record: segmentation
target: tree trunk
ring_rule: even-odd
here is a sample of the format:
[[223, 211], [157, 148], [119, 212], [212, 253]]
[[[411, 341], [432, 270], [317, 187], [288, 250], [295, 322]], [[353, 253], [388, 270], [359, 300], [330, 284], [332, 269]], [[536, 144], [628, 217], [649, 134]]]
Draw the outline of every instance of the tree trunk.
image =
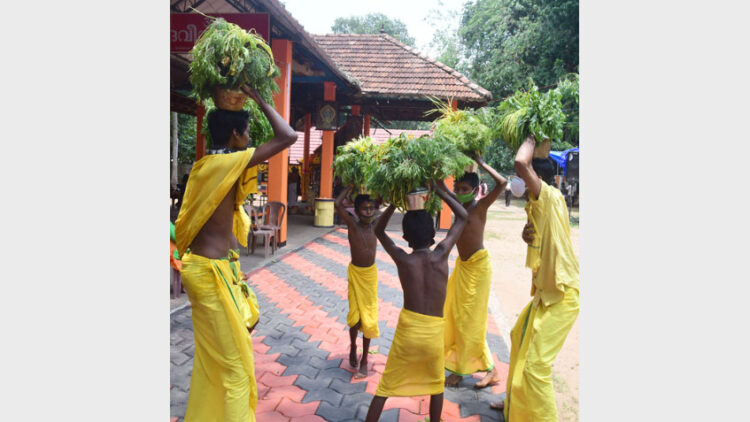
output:
[[178, 112], [172, 112], [172, 151], [171, 174], [171, 184], [173, 187], [177, 185], [178, 181], [178, 147], [179, 143], [178, 136]]

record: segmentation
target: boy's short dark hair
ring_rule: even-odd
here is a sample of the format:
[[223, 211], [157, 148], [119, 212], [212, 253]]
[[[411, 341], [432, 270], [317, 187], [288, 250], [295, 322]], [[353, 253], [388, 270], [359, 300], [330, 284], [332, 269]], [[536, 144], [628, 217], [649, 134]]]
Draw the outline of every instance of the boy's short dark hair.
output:
[[469, 184], [472, 188], [476, 188], [479, 184], [479, 177], [477, 173], [471, 172], [465, 172], [463, 176], [457, 180], [459, 181], [457, 182], [464, 182]]
[[405, 239], [412, 249], [418, 249], [428, 247], [435, 243], [434, 241], [435, 231], [433, 218], [424, 210], [406, 211], [402, 223], [402, 227]]
[[250, 115], [249, 112], [244, 110], [238, 111], [230, 111], [217, 108], [208, 113], [207, 119], [208, 129], [211, 136], [211, 148], [222, 148], [227, 146], [233, 130], [236, 130], [241, 133], [248, 127]]
[[549, 158], [534, 158], [531, 163], [533, 169], [536, 173], [545, 183], [550, 184], [554, 184], [555, 169], [551, 159]]
[[360, 205], [365, 202], [376, 202], [367, 194], [360, 194], [358, 195], [357, 195], [354, 202], [355, 210], [359, 209]]

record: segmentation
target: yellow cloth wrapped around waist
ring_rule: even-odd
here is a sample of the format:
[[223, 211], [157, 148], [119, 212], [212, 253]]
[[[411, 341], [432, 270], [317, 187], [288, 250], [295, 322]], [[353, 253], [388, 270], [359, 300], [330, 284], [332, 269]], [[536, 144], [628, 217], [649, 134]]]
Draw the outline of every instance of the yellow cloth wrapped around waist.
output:
[[254, 413], [257, 403], [257, 388], [255, 379], [252, 343], [248, 328], [252, 319], [250, 304], [243, 294], [229, 259], [211, 259], [190, 253], [183, 255], [182, 280], [191, 302], [193, 328], [195, 340], [195, 349], [189, 396], [185, 421], [255, 421]]
[[370, 339], [379, 337], [378, 316], [378, 296], [377, 289], [378, 277], [376, 264], [366, 267], [359, 267], [350, 263], [348, 267], [348, 291], [349, 311], [347, 317], [347, 326], [352, 327], [360, 322], [359, 330], [363, 332], [363, 336]]
[[445, 329], [444, 339], [445, 357], [445, 368], [451, 372], [461, 375], [469, 375], [479, 371], [491, 370], [494, 365], [490, 349], [486, 341], [489, 297], [491, 282], [491, 267], [489, 255], [487, 249], [479, 249], [467, 261], [457, 258], [455, 267], [448, 280], [444, 309]]
[[512, 422], [556, 422], [558, 418], [552, 379], [552, 366], [567, 337], [579, 313], [579, 295], [576, 289], [570, 288], [565, 291], [562, 300], [550, 306], [546, 306], [543, 302], [532, 300], [521, 312], [511, 333], [511, 350], [504, 411], [505, 420]]
[[243, 311], [242, 318], [248, 328], [252, 328], [259, 320], [259, 306], [256, 295], [250, 287], [242, 278], [242, 274], [239, 259], [239, 252], [236, 250], [230, 250], [229, 257], [230, 266], [237, 284], [239, 285], [241, 290], [244, 293], [243, 298], [246, 300], [248, 307], [240, 307], [241, 313]]
[[195, 237], [214, 212], [219, 204], [235, 183], [240, 182], [235, 196], [235, 208], [233, 220], [233, 233], [242, 246], [247, 246], [247, 241], [250, 225], [250, 219], [242, 206], [248, 194], [257, 192], [257, 167], [246, 168], [254, 153], [254, 147], [233, 153], [208, 155], [203, 157], [193, 165], [186, 187], [179, 214], [175, 224], [175, 233], [179, 255], [183, 255]]
[[384, 397], [399, 396], [414, 396], [440, 394], [444, 391], [445, 375], [444, 371], [443, 330], [444, 323], [443, 318], [421, 314], [403, 308], [400, 313], [398, 323], [387, 360], [385, 369], [381, 378], [375, 395]]

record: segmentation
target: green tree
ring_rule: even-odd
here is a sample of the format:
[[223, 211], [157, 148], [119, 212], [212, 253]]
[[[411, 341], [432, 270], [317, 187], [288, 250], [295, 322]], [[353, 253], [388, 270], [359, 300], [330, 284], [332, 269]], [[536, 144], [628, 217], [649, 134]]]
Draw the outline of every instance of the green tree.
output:
[[433, 52], [433, 57], [437, 60], [446, 65], [461, 72], [465, 72], [466, 68], [466, 62], [464, 58], [463, 46], [458, 33], [458, 22], [455, 18], [456, 15], [460, 14], [460, 10], [453, 10], [446, 8], [442, 1], [438, 1], [437, 8], [429, 10], [428, 14], [425, 20], [430, 26], [440, 29], [433, 32], [433, 37], [428, 46]]
[[543, 89], [551, 86], [564, 75], [578, 70], [578, 48], [579, 40], [578, 17], [578, 0], [476, 0], [465, 5], [458, 33], [462, 42], [470, 78], [492, 92], [495, 98], [503, 98], [523, 87], [530, 76]]
[[404, 44], [413, 47], [415, 46], [415, 39], [409, 35], [406, 25], [401, 21], [397, 19], [392, 19], [381, 13], [372, 13], [364, 16], [356, 16], [345, 18], [336, 18], [331, 28], [332, 32], [338, 34], [379, 34], [382, 27], [386, 34], [390, 35]]
[[183, 164], [189, 164], [195, 161], [196, 128], [196, 117], [191, 115], [183, 114], [178, 114], [178, 137], [179, 141], [178, 148], [178, 163]]

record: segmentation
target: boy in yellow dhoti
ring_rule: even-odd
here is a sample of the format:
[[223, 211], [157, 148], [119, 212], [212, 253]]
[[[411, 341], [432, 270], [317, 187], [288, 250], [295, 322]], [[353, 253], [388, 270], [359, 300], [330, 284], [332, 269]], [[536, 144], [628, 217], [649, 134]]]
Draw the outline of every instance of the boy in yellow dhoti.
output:
[[355, 379], [367, 377], [368, 371], [367, 366], [370, 340], [379, 336], [378, 321], [377, 268], [375, 264], [377, 241], [372, 228], [373, 221], [375, 217], [376, 203], [367, 195], [358, 195], [355, 199], [355, 211], [359, 221], [355, 221], [342, 205], [342, 201], [353, 188], [349, 187], [339, 194], [334, 203], [336, 211], [347, 225], [351, 256], [351, 261], [348, 267], [348, 292], [349, 310], [347, 318], [347, 324], [350, 328], [350, 364], [353, 368], [357, 368], [356, 344], [357, 331], [361, 330], [363, 334], [363, 353]]
[[[503, 409], [505, 420], [510, 422], [539, 421], [558, 421], [557, 412], [551, 376], [552, 365], [578, 315], [579, 266], [571, 242], [567, 207], [560, 191], [550, 186], [553, 173], [552, 164], [547, 160], [532, 159], [536, 142], [531, 138], [524, 141], [516, 155], [515, 170], [525, 185], [527, 198], [526, 211], [529, 220], [522, 236], [528, 244], [526, 266], [532, 269], [532, 300], [522, 311], [511, 333], [511, 355], [505, 402], [492, 404], [492, 408]], [[524, 188], [513, 180], [511, 187], [514, 192], [522, 192]]]
[[257, 321], [257, 309], [253, 312], [250, 290], [247, 298], [241, 286], [239, 271], [232, 268], [230, 251], [235, 237], [244, 246], [248, 234], [250, 221], [242, 206], [247, 194], [255, 189], [257, 171], [254, 167], [291, 145], [296, 139], [296, 134], [274, 109], [253, 90], [247, 90], [248, 95], [257, 103], [270, 122], [274, 132], [274, 138], [256, 149], [248, 148], [249, 139], [248, 126], [249, 113], [215, 110], [208, 114], [208, 126], [213, 144], [206, 156], [195, 163], [189, 177], [176, 226], [177, 247], [182, 259], [182, 279], [192, 305], [192, 318], [195, 341], [195, 350], [189, 397], [185, 418], [186, 422], [227, 421], [253, 421], [257, 398], [251, 338], [248, 331]]
[[437, 185], [435, 191], [450, 206], [456, 217], [445, 238], [431, 251], [435, 233], [433, 218], [425, 211], [408, 211], [402, 221], [404, 236], [413, 251], [410, 255], [397, 246], [385, 233], [385, 229], [396, 207], [391, 204], [379, 219], [374, 230], [377, 237], [396, 264], [404, 295], [404, 303], [384, 371], [366, 417], [366, 422], [375, 422], [379, 418], [386, 400], [389, 396], [409, 396], [430, 395], [430, 420], [439, 422], [442, 409], [444, 384], [443, 323], [443, 307], [445, 299], [445, 288], [448, 276], [448, 256], [465, 224], [467, 213], [463, 207]]
[[500, 378], [490, 350], [486, 340], [489, 298], [491, 283], [491, 268], [489, 255], [483, 244], [483, 237], [488, 208], [492, 205], [504, 190], [507, 183], [506, 179], [485, 163], [480, 157], [476, 155], [475, 160], [496, 181], [493, 190], [479, 200], [475, 200], [479, 184], [479, 177], [475, 172], [467, 173], [455, 182], [455, 197], [468, 211], [467, 223], [456, 244], [459, 254], [455, 267], [448, 281], [444, 311], [445, 317], [445, 367], [451, 374], [446, 380], [446, 385], [451, 386], [456, 385], [464, 375], [469, 375], [479, 371], [487, 371], [483, 379], [476, 383], [474, 387], [481, 388], [499, 382]]

